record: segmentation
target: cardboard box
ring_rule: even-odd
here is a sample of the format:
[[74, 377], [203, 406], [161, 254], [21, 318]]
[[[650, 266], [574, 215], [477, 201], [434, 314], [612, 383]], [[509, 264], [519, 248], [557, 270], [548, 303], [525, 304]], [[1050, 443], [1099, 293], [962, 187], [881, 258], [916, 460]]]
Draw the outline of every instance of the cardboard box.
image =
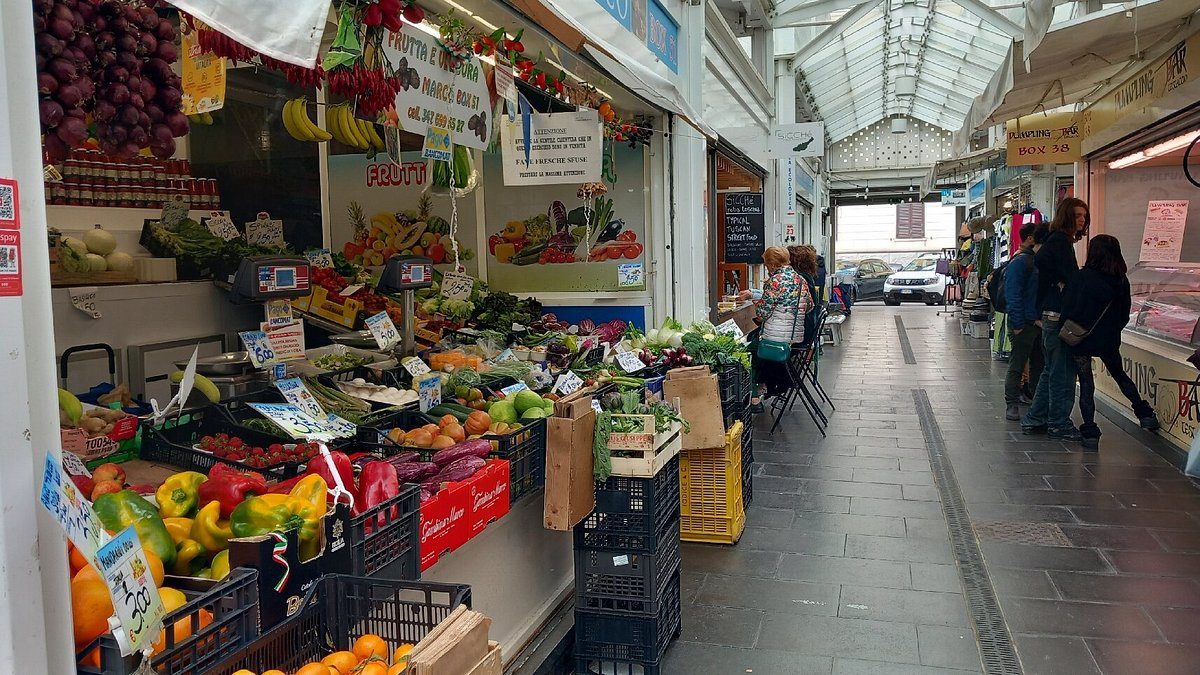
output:
[[597, 415], [591, 406], [592, 397], [589, 392], [577, 392], [555, 402], [555, 417], [547, 419], [547, 440], [544, 500], [544, 527], [551, 530], [569, 531], [592, 512], [595, 506], [593, 439]]
[[300, 609], [301, 602], [310, 587], [325, 574], [351, 574], [352, 561], [349, 542], [350, 510], [346, 504], [338, 504], [323, 517], [322, 530], [324, 539], [320, 554], [309, 560], [300, 562], [298, 533], [294, 530], [282, 534], [286, 547], [282, 554], [282, 563], [275, 558], [276, 539], [273, 535], [230, 540], [229, 559], [231, 568], [250, 567], [259, 570], [259, 614], [263, 632]]
[[488, 653], [474, 668], [469, 671], [468, 675], [502, 675], [503, 671], [502, 655], [501, 648], [498, 642], [489, 641], [488, 646]]
[[466, 481], [447, 485], [431, 499], [421, 505], [420, 555], [422, 572], [437, 562], [441, 556], [458, 548], [485, 529], [488, 524], [506, 515], [510, 508], [510, 465], [507, 460], [489, 459], [486, 466]]
[[690, 432], [683, 435], [683, 450], [723, 447], [725, 433], [718, 381], [718, 377], [706, 366], [676, 369], [668, 372], [664, 387], [664, 397], [668, 402], [678, 399], [681, 416], [690, 423]]
[[[86, 462], [106, 457], [115, 453], [122, 448], [123, 442], [132, 439], [137, 435], [139, 424], [139, 418], [134, 415], [127, 415], [113, 423], [113, 429], [109, 434], [90, 438], [86, 432], [79, 428], [67, 429], [60, 429], [62, 448], [77, 455]], [[84, 404], [84, 410], [97, 407]]]

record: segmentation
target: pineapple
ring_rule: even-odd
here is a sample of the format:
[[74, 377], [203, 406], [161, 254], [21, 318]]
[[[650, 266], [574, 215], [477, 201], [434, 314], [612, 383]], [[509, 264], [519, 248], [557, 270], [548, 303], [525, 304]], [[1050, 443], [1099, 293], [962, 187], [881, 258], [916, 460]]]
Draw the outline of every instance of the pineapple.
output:
[[364, 212], [360, 204], [355, 201], [351, 201], [347, 208], [348, 216], [353, 228], [353, 240], [361, 242], [368, 238], [368, 231]]

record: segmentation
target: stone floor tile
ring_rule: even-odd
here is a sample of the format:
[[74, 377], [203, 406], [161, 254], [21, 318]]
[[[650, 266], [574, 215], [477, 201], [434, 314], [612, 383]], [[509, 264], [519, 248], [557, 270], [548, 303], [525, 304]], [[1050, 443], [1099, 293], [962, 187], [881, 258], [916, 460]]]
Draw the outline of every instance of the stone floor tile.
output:
[[806, 617], [804, 621], [796, 621], [794, 616], [767, 613], [757, 642], [760, 648], [797, 652], [803, 654], [855, 658], [869, 653], [882, 662], [919, 664], [916, 625], [909, 623], [897, 623], [835, 617]]
[[1100, 675], [1100, 671], [1085, 641], [1080, 638], [1025, 635], [1015, 635], [1014, 641], [1025, 675], [1063, 675], [1067, 673], [1074, 675]]
[[845, 618], [854, 618], [898, 622], [912, 622], [963, 627], [970, 632], [965, 602], [961, 593], [950, 593], [884, 588], [842, 584], [838, 616]]
[[870, 585], [893, 588], [910, 588], [911, 578], [909, 567], [907, 563], [893, 561], [821, 556], [784, 554], [780, 563], [778, 579], [812, 581], [829, 583]]
[[982, 666], [974, 632], [971, 628], [963, 626], [927, 625], [917, 625], [920, 662], [924, 665], [928, 666], [966, 670], [979, 670]]
[[663, 674], [679, 674], [744, 675], [749, 672], [758, 675], [825, 675], [832, 672], [832, 659], [827, 656], [814, 656], [774, 650], [731, 648], [708, 644], [680, 641], [670, 647], [662, 662]]

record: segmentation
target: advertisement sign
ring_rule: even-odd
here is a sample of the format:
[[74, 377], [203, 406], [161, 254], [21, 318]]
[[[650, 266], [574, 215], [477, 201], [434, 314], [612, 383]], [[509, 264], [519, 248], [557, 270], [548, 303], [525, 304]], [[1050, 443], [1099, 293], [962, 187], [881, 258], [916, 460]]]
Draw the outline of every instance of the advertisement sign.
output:
[[778, 158], [789, 157], [823, 157], [825, 153], [825, 131], [823, 122], [807, 122], [794, 124], [779, 125], [772, 129], [768, 137], [767, 146], [767, 151], [770, 156]]
[[21, 243], [19, 230], [0, 230], [0, 296], [20, 296], [23, 292], [23, 288], [21, 264]]
[[[1200, 397], [1196, 369], [1191, 366], [1157, 354], [1125, 341], [1121, 347], [1123, 368], [1133, 381], [1141, 397], [1152, 405], [1162, 425], [1159, 434], [1167, 437], [1177, 446], [1186, 451], [1190, 446], [1200, 424]], [[1110, 398], [1114, 403], [1113, 408], [1128, 417], [1132, 414], [1127, 400], [1098, 358], [1095, 362], [1095, 382], [1097, 391]]]
[[[1123, 118], [1145, 111], [1157, 100], [1179, 88], [1189, 81], [1189, 73], [1200, 73], [1200, 33], [1196, 33], [1184, 40], [1177, 43], [1172, 51], [1144, 67], [1119, 87], [1110, 91], [1085, 109], [1080, 117], [1080, 125], [1083, 138], [1088, 138], [1107, 128]], [[1158, 120], [1162, 111], [1146, 111], [1154, 114], [1153, 120]]]
[[950, 188], [940, 190], [941, 198], [941, 204], [944, 206], [951, 206], [966, 205], [968, 200], [967, 190], [962, 188]]
[[791, 158], [779, 161], [781, 183], [780, 196], [780, 203], [778, 207], [779, 218], [783, 231], [783, 239], [785, 243], [795, 243], [797, 234], [796, 185], [797, 166]]
[[1082, 137], [1076, 113], [1070, 111], [1050, 114], [1035, 114], [1008, 121], [1006, 125], [1007, 153], [1006, 166], [1023, 166], [1045, 164], [1068, 164], [1079, 160], [1082, 155], [1081, 146]]
[[974, 204], [982, 201], [985, 195], [986, 187], [984, 180], [980, 180], [969, 186], [968, 191], [968, 203]]
[[188, 116], [219, 110], [223, 107], [226, 94], [226, 58], [201, 50], [195, 31], [186, 31], [181, 36], [181, 74], [182, 86], [181, 111]]
[[739, 192], [724, 194], [724, 219], [725, 263], [743, 263], [756, 264], [761, 263], [765, 247], [765, 223], [762, 193]]
[[656, 0], [597, 0], [598, 4], [604, 9], [626, 30], [632, 33], [674, 73], [678, 73], [678, 46], [679, 28], [678, 24], [668, 11]]
[[501, 147], [503, 162], [503, 181], [506, 186], [557, 184], [575, 184], [595, 182], [601, 180], [603, 133], [597, 110], [548, 114], [534, 113], [530, 115], [529, 125], [531, 138], [528, 163], [525, 154], [525, 135], [521, 122], [501, 121]]
[[1189, 200], [1155, 200], [1148, 203], [1140, 253], [1140, 262], [1163, 262], [1176, 263], [1180, 261], [1189, 204]]
[[478, 57], [473, 55], [462, 63], [451, 59], [435, 37], [424, 32], [405, 21], [400, 33], [387, 32], [382, 47], [383, 56], [402, 74], [409, 76], [410, 86], [404, 87], [395, 97], [395, 116], [389, 115], [384, 123], [425, 137], [428, 127], [433, 126], [448, 130], [452, 134], [452, 144], [485, 150], [491, 135], [491, 104], [483, 65]]

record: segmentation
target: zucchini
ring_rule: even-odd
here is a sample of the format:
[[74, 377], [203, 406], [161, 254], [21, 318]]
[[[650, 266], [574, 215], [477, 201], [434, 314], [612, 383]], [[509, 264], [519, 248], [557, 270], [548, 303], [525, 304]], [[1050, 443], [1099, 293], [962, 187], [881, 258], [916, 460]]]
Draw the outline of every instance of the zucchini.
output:
[[519, 252], [512, 257], [511, 262], [518, 265], [527, 264], [531, 264], [537, 261], [541, 253], [547, 247], [547, 242], [527, 245]]
[[465, 422], [467, 419], [468, 415], [452, 409], [443, 404], [430, 409], [429, 409], [428, 414], [439, 418], [448, 414], [458, 419], [460, 423]]
[[462, 413], [468, 415], [475, 411], [475, 410], [452, 401], [448, 402], [444, 401], [440, 405]]

